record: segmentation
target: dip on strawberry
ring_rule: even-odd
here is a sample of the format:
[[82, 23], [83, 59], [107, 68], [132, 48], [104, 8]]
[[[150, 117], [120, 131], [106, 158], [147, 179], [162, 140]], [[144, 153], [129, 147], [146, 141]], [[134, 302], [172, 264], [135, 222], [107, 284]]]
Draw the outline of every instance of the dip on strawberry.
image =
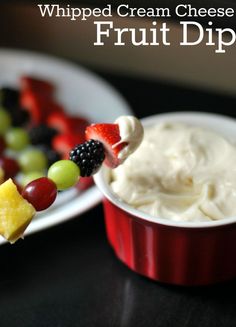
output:
[[136, 150], [141, 143], [143, 138], [144, 134], [143, 126], [137, 118], [133, 116], [120, 116], [115, 122], [119, 127], [119, 131], [121, 139], [117, 144], [113, 145], [114, 149], [115, 148], [120, 144], [124, 143], [128, 144], [122, 148], [118, 155], [120, 162], [124, 162], [125, 159]]
[[105, 159], [104, 163], [111, 168], [115, 168], [119, 165], [123, 163], [126, 158], [137, 149], [141, 142], [143, 138], [143, 128], [141, 124], [138, 119], [132, 116], [121, 116], [116, 120], [114, 124], [93, 124], [87, 127], [85, 132], [87, 140], [93, 139], [99, 141], [103, 144], [105, 152]]

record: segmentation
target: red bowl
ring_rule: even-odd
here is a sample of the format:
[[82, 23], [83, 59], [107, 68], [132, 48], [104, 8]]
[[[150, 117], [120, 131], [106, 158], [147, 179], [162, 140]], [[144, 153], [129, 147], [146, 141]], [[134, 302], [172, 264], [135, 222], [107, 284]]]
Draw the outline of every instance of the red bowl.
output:
[[[104, 167], [95, 177], [95, 182], [104, 195], [104, 207], [107, 236], [110, 243], [119, 259], [134, 271], [147, 277], [161, 282], [182, 285], [206, 285], [232, 279], [236, 276], [236, 217], [210, 222], [174, 222], [170, 220], [154, 217], [135, 209], [122, 201], [109, 187], [109, 180], [110, 170]], [[149, 125], [154, 122], [169, 121], [175, 121], [193, 124], [211, 128], [231, 138], [236, 136], [236, 122], [232, 119], [217, 115], [194, 113], [171, 113], [160, 115], [143, 120], [144, 125]]]

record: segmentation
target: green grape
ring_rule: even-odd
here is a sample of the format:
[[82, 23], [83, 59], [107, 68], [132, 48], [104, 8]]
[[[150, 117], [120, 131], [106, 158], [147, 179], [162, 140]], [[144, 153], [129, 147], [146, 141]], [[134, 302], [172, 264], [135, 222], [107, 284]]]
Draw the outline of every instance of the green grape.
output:
[[19, 128], [15, 127], [10, 129], [6, 132], [5, 139], [7, 146], [8, 147], [13, 150], [19, 151], [24, 149], [29, 143], [29, 138], [28, 134], [23, 128]]
[[5, 134], [7, 130], [8, 130], [11, 125], [11, 118], [8, 112], [2, 108], [0, 108], [0, 134]]
[[48, 178], [52, 180], [57, 186], [58, 191], [59, 190], [64, 190], [75, 185], [78, 180], [80, 176], [80, 170], [78, 166], [73, 162], [69, 160], [61, 160], [56, 162], [51, 166], [50, 167], [48, 171]]
[[34, 180], [45, 176], [45, 173], [41, 171], [33, 171], [28, 173], [27, 173], [22, 176], [21, 184], [23, 187], [27, 185], [29, 183]]
[[21, 168], [24, 173], [27, 173], [35, 171], [44, 171], [47, 167], [47, 159], [45, 155], [41, 150], [35, 148], [31, 148], [22, 152], [19, 157], [18, 161]]

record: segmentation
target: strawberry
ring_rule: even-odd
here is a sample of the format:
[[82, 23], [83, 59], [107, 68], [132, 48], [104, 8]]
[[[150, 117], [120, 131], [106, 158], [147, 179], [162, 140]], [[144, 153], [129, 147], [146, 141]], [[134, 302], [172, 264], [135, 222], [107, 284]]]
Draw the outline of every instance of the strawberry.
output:
[[39, 97], [32, 92], [27, 90], [23, 92], [22, 91], [20, 98], [20, 104], [23, 109], [28, 111], [30, 115], [32, 125], [36, 125], [41, 123], [44, 121], [44, 117], [42, 109], [41, 111], [42, 106], [43, 106], [41, 97]]
[[85, 133], [85, 128], [89, 125], [88, 121], [83, 118], [71, 116], [69, 116], [61, 112], [53, 112], [48, 116], [47, 121], [47, 125], [56, 129], [60, 132], [63, 133], [73, 133], [78, 134], [76, 133], [83, 134]]
[[80, 144], [84, 142], [85, 140], [84, 134], [79, 133], [79, 134], [66, 133], [64, 134], [59, 134], [54, 137], [52, 141], [52, 146], [55, 151], [62, 155], [63, 159], [67, 159], [69, 158], [69, 154], [72, 148], [73, 148], [78, 144]]
[[89, 177], [81, 177], [75, 186], [79, 191], [83, 191], [89, 188], [94, 184], [93, 179], [91, 176]]
[[[118, 157], [119, 153], [127, 144], [127, 142], [118, 143], [121, 141], [120, 133], [118, 124], [92, 124], [86, 128], [86, 133], [85, 131], [86, 138], [87, 140], [92, 139], [100, 141], [103, 145], [105, 149], [105, 164], [110, 167], [113, 168], [117, 167], [121, 162], [121, 161]], [[120, 143], [117, 145], [115, 144]]]
[[28, 90], [38, 94], [43, 94], [45, 98], [46, 97], [51, 98], [53, 94], [54, 90], [54, 85], [51, 83], [47, 81], [43, 80], [30, 76], [22, 76], [20, 80], [21, 86], [21, 90]]
[[21, 93], [20, 100], [21, 107], [29, 112], [31, 119], [32, 126], [33, 125], [37, 125], [45, 122], [47, 118], [50, 113], [55, 112], [61, 112], [64, 110], [61, 106], [50, 99], [46, 98], [41, 94], [39, 94], [35, 93], [30, 90], [26, 90]]
[[71, 131], [71, 125], [69, 119], [69, 117], [65, 114], [61, 112], [51, 112], [53, 113], [49, 114], [46, 121], [47, 125], [57, 130], [62, 133], [70, 133]]
[[81, 117], [76, 117], [72, 116], [68, 119], [70, 120], [71, 127], [73, 131], [73, 132], [78, 133], [76, 132], [81, 133], [83, 133], [84, 135], [86, 127], [90, 124], [89, 123], [85, 118]]
[[63, 113], [64, 111], [64, 110], [63, 106], [59, 104], [54, 101], [49, 101], [48, 103], [49, 111], [47, 116], [51, 114], [51, 113], [58, 112]]

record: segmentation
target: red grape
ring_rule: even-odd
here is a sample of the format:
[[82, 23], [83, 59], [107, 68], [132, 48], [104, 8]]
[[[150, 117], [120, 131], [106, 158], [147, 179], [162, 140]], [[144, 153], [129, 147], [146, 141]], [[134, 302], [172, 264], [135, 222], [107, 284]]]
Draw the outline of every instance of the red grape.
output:
[[0, 166], [3, 170], [4, 172], [4, 177], [6, 181], [8, 178], [12, 178], [15, 177], [20, 170], [20, 168], [16, 160], [12, 158], [5, 156], [4, 157], [0, 157]]
[[57, 188], [54, 182], [50, 179], [46, 177], [41, 177], [31, 182], [25, 186], [22, 192], [22, 196], [29, 202], [31, 203], [36, 210], [37, 211], [41, 211], [47, 209], [55, 201], [57, 194]]
[[6, 147], [6, 145], [3, 137], [0, 136], [0, 155], [3, 153]]

